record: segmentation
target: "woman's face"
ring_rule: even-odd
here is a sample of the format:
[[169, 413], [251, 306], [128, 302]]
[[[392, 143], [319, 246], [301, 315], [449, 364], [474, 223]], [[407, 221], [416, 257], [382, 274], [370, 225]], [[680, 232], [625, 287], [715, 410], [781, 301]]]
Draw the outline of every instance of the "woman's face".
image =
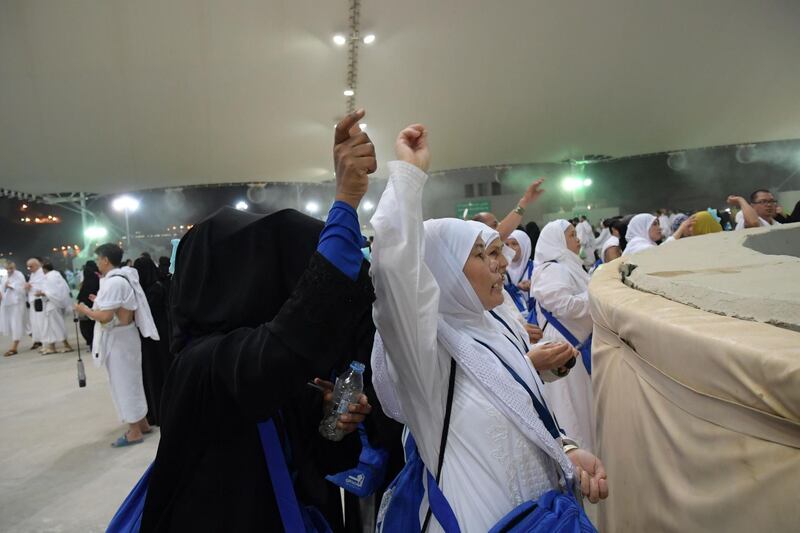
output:
[[657, 242], [661, 240], [662, 236], [658, 219], [656, 217], [653, 223], [649, 229], [649, 236], [652, 241]]
[[498, 261], [490, 258], [487, 254], [482, 240], [479, 235], [464, 266], [463, 271], [485, 310], [490, 310], [502, 304], [503, 300], [502, 287], [502, 277], [498, 271], [499, 265]]
[[512, 261], [515, 263], [519, 261], [521, 252], [520, 246], [518, 242], [515, 238], [510, 238], [506, 241], [506, 245], [510, 247], [516, 253]]
[[505, 276], [508, 266], [508, 262], [502, 252], [503, 248], [502, 241], [498, 238], [493, 240], [486, 250], [486, 254], [490, 260], [494, 260], [498, 262], [498, 272], [501, 277]]
[[580, 243], [578, 239], [576, 234], [576, 230], [574, 226], [570, 225], [564, 232], [566, 241], [566, 245], [569, 250], [576, 254], [580, 254]]

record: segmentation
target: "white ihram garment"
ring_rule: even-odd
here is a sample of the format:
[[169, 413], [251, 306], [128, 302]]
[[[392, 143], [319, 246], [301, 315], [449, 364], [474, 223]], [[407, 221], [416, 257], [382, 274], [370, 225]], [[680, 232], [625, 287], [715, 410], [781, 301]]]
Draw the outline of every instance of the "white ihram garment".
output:
[[15, 270], [2, 285], [2, 301], [0, 301], [0, 334], [10, 337], [12, 341], [20, 341], [25, 333], [25, 323], [24, 318], [26, 309], [25, 302], [25, 279], [22, 273]]
[[[452, 414], [440, 487], [452, 508], [463, 532], [484, 532], [517, 505], [558, 486], [558, 466], [572, 479], [573, 469], [558, 440], [551, 438], [536, 414], [530, 398], [492, 353], [472, 339], [476, 337], [496, 349], [502, 358], [522, 376], [533, 390], [542, 388], [541, 382], [517, 351], [489, 320], [462, 271], [479, 231], [462, 220], [447, 219], [422, 222], [421, 195], [427, 176], [414, 166], [400, 162], [390, 162], [390, 179], [371, 221], [376, 235], [371, 272], [376, 292], [373, 314], [378, 333], [372, 361], [386, 381], [373, 380], [376, 387], [394, 396], [395, 405], [389, 411], [398, 410], [414, 436], [423, 462], [434, 472], [438, 461], [451, 358], [457, 362]], [[443, 531], [434, 516], [429, 531]], [[427, 510], [427, 498], [420, 509], [421, 521]], [[376, 352], [387, 360], [376, 364]]]
[[596, 262], [595, 255], [596, 246], [594, 233], [592, 227], [589, 222], [584, 220], [579, 223], [576, 228], [576, 234], [579, 241], [584, 252], [583, 264], [588, 267], [593, 265]]
[[[736, 215], [735, 219], [736, 223], [735, 230], [742, 230], [747, 229], [745, 226], [745, 222], [743, 213], [740, 210]], [[759, 216], [759, 223], [760, 227], [769, 227], [775, 225], [780, 225], [781, 223], [773, 219], [771, 223], [765, 219]]]
[[110, 322], [103, 324], [96, 322], [93, 346], [93, 356], [96, 366], [105, 365], [108, 373], [112, 397], [119, 419], [126, 423], [134, 423], [144, 418], [147, 413], [147, 405], [143, 387], [141, 343], [139, 332], [144, 336], [159, 340], [145, 296], [139, 285], [136, 270], [127, 267], [110, 271], [100, 281], [100, 287], [93, 305], [94, 310], [125, 309], [135, 312], [135, 322], [124, 326], [120, 326], [116, 314]]
[[28, 292], [28, 299], [30, 304], [29, 313], [30, 325], [32, 337], [34, 342], [42, 342], [45, 325], [45, 317], [44, 310], [37, 312], [34, 304], [35, 300], [39, 298], [36, 293], [44, 289], [45, 279], [45, 275], [41, 267], [35, 272], [31, 273], [28, 282], [31, 286]]
[[42, 332], [42, 342], [46, 344], [52, 344], [66, 340], [66, 326], [64, 316], [65, 310], [69, 307], [71, 299], [69, 287], [64, 279], [58, 271], [53, 270], [45, 274], [43, 292], [45, 293], [44, 304], [44, 324]]
[[[593, 324], [589, 311], [588, 285], [589, 275], [583, 270], [580, 258], [566, 247], [565, 231], [570, 223], [565, 220], [557, 220], [547, 224], [540, 234], [535, 253], [536, 268], [533, 277], [532, 292], [537, 301], [539, 323], [543, 328], [543, 341], [560, 342], [567, 340], [547, 321], [541, 311], [542, 306], [559, 320], [563, 326], [573, 334], [579, 342], [584, 342], [592, 332]], [[582, 448], [594, 452], [594, 420], [592, 386], [590, 377], [581, 358], [580, 356], [566, 378], [545, 385], [545, 395], [551, 408], [556, 414], [560, 425], [572, 439], [576, 440]]]

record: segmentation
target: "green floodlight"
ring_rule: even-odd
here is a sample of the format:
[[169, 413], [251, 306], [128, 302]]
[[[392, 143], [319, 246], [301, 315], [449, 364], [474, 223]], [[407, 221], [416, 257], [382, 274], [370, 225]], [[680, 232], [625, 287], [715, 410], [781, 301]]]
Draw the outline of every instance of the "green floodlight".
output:
[[564, 191], [570, 192], [575, 190], [580, 187], [580, 180], [577, 179], [571, 176], [566, 176], [561, 182], [561, 186]]
[[85, 229], [84, 234], [88, 239], [96, 240], [103, 239], [108, 236], [108, 232], [106, 228], [101, 226], [91, 226]]
[[589, 178], [585, 178], [582, 183], [582, 184], [584, 187], [588, 187], [592, 185], [592, 180]]

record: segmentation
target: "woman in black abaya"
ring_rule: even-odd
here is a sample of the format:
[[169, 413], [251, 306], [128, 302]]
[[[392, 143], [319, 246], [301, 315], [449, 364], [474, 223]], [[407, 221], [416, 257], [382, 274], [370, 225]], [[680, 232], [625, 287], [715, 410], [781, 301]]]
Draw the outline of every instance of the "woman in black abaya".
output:
[[160, 426], [160, 421], [159, 411], [162, 391], [165, 379], [172, 361], [172, 356], [169, 349], [169, 330], [167, 317], [168, 309], [168, 290], [159, 278], [159, 272], [152, 260], [146, 257], [140, 257], [134, 261], [134, 268], [138, 271], [140, 284], [146, 296], [154, 322], [158, 331], [160, 340], [156, 341], [149, 338], [141, 338], [143, 383], [148, 409], [147, 420], [150, 425]]
[[337, 128], [335, 154], [338, 199], [329, 213], [324, 232], [322, 222], [289, 209], [262, 217], [227, 208], [189, 230], [178, 247], [170, 298], [173, 363], [164, 386], [161, 407], [161, 439], [151, 475], [140, 531], [283, 531], [283, 527], [259, 438], [257, 422], [274, 420], [299, 502], [321, 508], [331, 505], [323, 476], [355, 467], [361, 444], [354, 425], [370, 410], [365, 397], [339, 420], [349, 434], [339, 443], [321, 438], [317, 428], [323, 416], [322, 394], [306, 385], [311, 380], [330, 377], [332, 370], [344, 367], [350, 360], [366, 358], [371, 343], [362, 337], [372, 335], [371, 308], [374, 294], [361, 250], [361, 239], [355, 208], [367, 190], [367, 174], [375, 169], [374, 149], [357, 125], [364, 112], [349, 114]]
[[[99, 286], [100, 274], [97, 266], [94, 261], [90, 260], [84, 264], [83, 271], [83, 280], [78, 294], [77, 301], [91, 307], [93, 304], [93, 299], [99, 290]], [[80, 331], [88, 346], [92, 346], [95, 322], [84, 315], [81, 315], [79, 322]]]

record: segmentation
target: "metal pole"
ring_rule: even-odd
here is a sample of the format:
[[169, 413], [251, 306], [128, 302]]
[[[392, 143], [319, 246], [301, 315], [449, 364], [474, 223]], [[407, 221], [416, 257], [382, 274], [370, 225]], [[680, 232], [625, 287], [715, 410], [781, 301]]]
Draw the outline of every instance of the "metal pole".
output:
[[86, 221], [86, 202], [85, 193], [81, 192], [80, 195], [81, 217], [82, 227], [82, 232], [84, 239], [84, 243], [83, 250], [86, 250], [88, 254], [89, 239], [86, 235], [86, 228], [87, 230]]
[[131, 240], [129, 222], [129, 211], [127, 207], [124, 210], [125, 215], [126, 231], [126, 235], [127, 242], [126, 244], [128, 253], [131, 249]]

